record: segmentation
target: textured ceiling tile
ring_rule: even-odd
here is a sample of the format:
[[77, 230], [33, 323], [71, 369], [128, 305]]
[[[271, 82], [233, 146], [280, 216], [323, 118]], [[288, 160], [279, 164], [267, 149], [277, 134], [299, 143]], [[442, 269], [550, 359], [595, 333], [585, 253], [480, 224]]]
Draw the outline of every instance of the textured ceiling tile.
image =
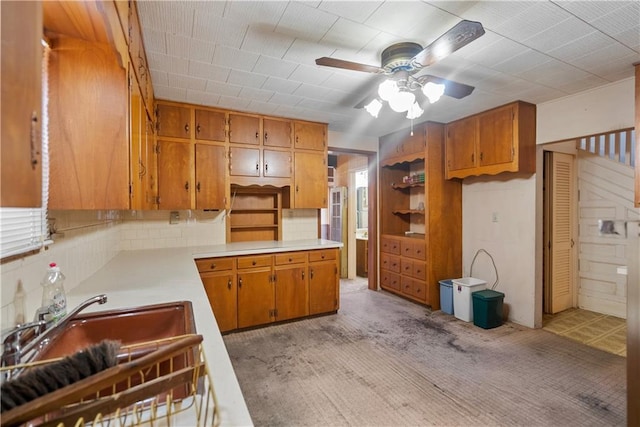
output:
[[182, 88], [176, 88], [158, 85], [154, 87], [154, 97], [157, 99], [163, 99], [174, 100], [180, 102], [184, 102], [186, 99], [187, 90]]
[[569, 13], [549, 2], [537, 2], [532, 6], [510, 18], [505, 20], [501, 23], [492, 27], [497, 33], [517, 41], [523, 41], [537, 34], [544, 33], [550, 28], [559, 24], [571, 17]]
[[227, 82], [231, 84], [256, 88], [261, 88], [268, 77], [260, 74], [237, 70], [232, 70], [229, 75]]
[[295, 92], [295, 91], [301, 84], [300, 82], [292, 81], [275, 77], [268, 77], [261, 89], [269, 90], [282, 93], [291, 94]]
[[501, 72], [504, 73], [517, 75], [522, 72], [526, 71], [539, 64], [551, 60], [548, 56], [530, 49], [526, 49], [520, 53], [511, 57], [504, 61], [495, 64], [488, 67]]
[[360, 53], [361, 54], [369, 55], [371, 58], [375, 58], [375, 61], [373, 65], [380, 65], [380, 56], [383, 50], [394, 43], [401, 42], [406, 40], [400, 36], [384, 32], [380, 32], [369, 42], [364, 46]]
[[608, 83], [607, 80], [597, 76], [591, 75], [586, 76], [569, 82], [565, 82], [564, 84], [558, 85], [557, 89], [569, 94], [571, 94], [583, 91], [586, 89], [594, 88]]
[[549, 56], [559, 59], [566, 62], [570, 62], [591, 52], [607, 46], [612, 43], [612, 39], [600, 32], [594, 30], [593, 32], [583, 37], [570, 40], [565, 44], [547, 52]]
[[205, 63], [194, 61], [189, 61], [189, 65], [188, 69], [191, 76], [204, 78], [210, 80], [222, 82], [226, 81], [230, 73], [230, 69], [221, 67], [207, 63]]
[[424, 45], [434, 40], [455, 23], [458, 19], [445, 12], [424, 3], [418, 2], [392, 2], [383, 3], [364, 23], [368, 26], [398, 36], [405, 38], [415, 38], [412, 41], [418, 42]]
[[593, 27], [574, 17], [570, 17], [561, 23], [553, 26], [521, 42], [527, 46], [545, 53], [557, 48], [572, 40], [586, 36], [593, 32]]
[[520, 13], [524, 13], [527, 9], [533, 7], [538, 1], [479, 1], [461, 13], [461, 18], [481, 22], [485, 28], [494, 31], [496, 27], [504, 23]]
[[362, 23], [384, 2], [380, 1], [322, 1], [319, 6], [319, 9], [323, 10], [337, 16], [343, 17], [352, 21]]
[[296, 90], [293, 94], [299, 96], [306, 98], [323, 99], [324, 94], [327, 90], [323, 87], [309, 84], [301, 84]]
[[194, 10], [188, 6], [188, 2], [177, 2], [143, 1], [137, 3], [141, 18], [142, 25], [151, 28], [171, 34], [190, 36], [192, 35], [194, 16]]
[[608, 0], [606, 1], [561, 1], [556, 3], [558, 7], [561, 7], [582, 20], [587, 22], [591, 22], [599, 18], [625, 6], [637, 2], [629, 1], [612, 1]]
[[351, 91], [368, 82], [372, 75], [367, 73], [349, 72], [351, 73], [339, 73], [335, 72], [322, 83], [323, 87], [345, 91]]
[[166, 72], [151, 68], [150, 70], [151, 74], [151, 78], [154, 85], [158, 85], [167, 86], [169, 85], [168, 80], [168, 73]]
[[[489, 33], [462, 49], [454, 53], [457, 57], [461, 57], [490, 68], [499, 63], [512, 58], [525, 52], [530, 51], [526, 46], [509, 39], [499, 37], [493, 33]], [[479, 43], [488, 41], [493, 40], [489, 45], [479, 46]]]
[[220, 96], [218, 105], [226, 109], [246, 111], [247, 108], [250, 102], [250, 100], [242, 98], [224, 96]]
[[433, 6], [448, 12], [453, 15], [460, 16], [479, 2], [477, 1], [462, 1], [458, 0], [448, 1], [441, 1], [436, 0], [432, 1], [425, 1]]
[[231, 19], [224, 19], [218, 16], [211, 17], [210, 19], [205, 16], [200, 15], [196, 15], [194, 19], [195, 20], [193, 37], [199, 39], [212, 43], [236, 48], [240, 48], [248, 28], [247, 25], [239, 23]]
[[300, 65], [296, 69], [290, 76], [290, 80], [317, 85], [320, 85], [332, 75], [332, 71], [330, 69], [323, 67], [315, 66]]
[[242, 87], [237, 85], [232, 85], [225, 83], [208, 80], [210, 81], [207, 81], [205, 90], [210, 93], [215, 93], [216, 95], [220, 95], [236, 97], [240, 94]]
[[212, 63], [215, 50], [215, 44], [207, 42], [203, 40], [192, 38], [189, 44], [189, 54], [188, 58], [193, 61], [208, 63]]
[[147, 29], [143, 31], [143, 40], [145, 52], [156, 52], [166, 54], [167, 50], [166, 38], [165, 37], [166, 33], [164, 32], [152, 29]]
[[283, 1], [229, 1], [225, 12], [225, 16], [233, 19], [246, 25], [260, 25], [273, 31], [281, 18], [287, 6], [287, 2]]
[[293, 43], [295, 39], [293, 37], [275, 32], [261, 27], [251, 26], [248, 31], [242, 43], [242, 49], [269, 57], [282, 58]]
[[167, 50], [167, 54], [170, 56], [182, 58], [188, 58], [190, 49], [189, 50], [190, 39], [189, 37], [181, 36], [183, 35], [166, 34]]
[[196, 78], [183, 75], [178, 75], [169, 73], [167, 76], [169, 85], [171, 87], [187, 89], [204, 91], [206, 87], [207, 81], [201, 78]]
[[269, 102], [283, 105], [294, 106], [300, 102], [303, 98], [295, 95], [280, 93], [275, 93]]
[[250, 71], [253, 69], [260, 55], [254, 53], [242, 51], [240, 50], [224, 46], [218, 46], [215, 51], [213, 61], [216, 65], [237, 70]]
[[342, 18], [340, 18], [321, 39], [320, 43], [330, 45], [339, 48], [345, 48], [359, 50], [365, 47], [367, 43], [373, 39], [381, 31], [370, 28], [366, 26], [348, 21]]
[[291, 36], [303, 38], [310, 41], [316, 42], [321, 39], [338, 18], [336, 16], [309, 6], [305, 3], [294, 2], [290, 2], [287, 6], [277, 26], [277, 31]]
[[292, 44], [283, 57], [286, 60], [310, 65], [315, 64], [315, 59], [320, 57], [331, 56], [335, 49], [331, 47], [324, 46], [316, 43], [310, 42], [304, 40], [296, 39]]
[[178, 58], [162, 54], [151, 52], [147, 57], [149, 64], [149, 68], [153, 68], [158, 70], [172, 73], [177, 74], [188, 74], [188, 61]]
[[271, 57], [260, 56], [255, 65], [252, 71], [260, 74], [269, 75], [285, 79], [288, 78], [298, 65], [298, 64]]
[[[600, 17], [590, 23], [601, 31], [612, 36], [617, 39], [620, 34], [625, 34], [630, 31], [635, 34], [635, 38], [630, 39], [629, 46], [637, 46], [640, 42], [640, 2], [637, 1], [629, 3], [625, 6], [610, 13]], [[624, 39], [620, 41], [625, 43]]]
[[602, 49], [591, 54], [574, 61], [575, 65], [584, 69], [588, 69], [591, 73], [609, 80], [611, 75], [623, 75], [625, 73], [619, 74], [617, 71], [628, 70], [631, 76], [633, 73], [633, 64], [640, 61], [640, 54], [632, 53], [625, 54], [621, 53], [614, 53], [615, 49]]
[[278, 107], [278, 104], [273, 104], [268, 102], [264, 102], [252, 100], [249, 104], [248, 109], [253, 112], [266, 115], [273, 115]]
[[219, 95], [212, 93], [199, 91], [187, 90], [187, 102], [198, 105], [213, 106], [218, 104], [219, 100]]
[[265, 90], [245, 87], [240, 91], [239, 98], [246, 98], [250, 100], [255, 100], [259, 101], [264, 102], [268, 101], [274, 94], [274, 92], [269, 90]]

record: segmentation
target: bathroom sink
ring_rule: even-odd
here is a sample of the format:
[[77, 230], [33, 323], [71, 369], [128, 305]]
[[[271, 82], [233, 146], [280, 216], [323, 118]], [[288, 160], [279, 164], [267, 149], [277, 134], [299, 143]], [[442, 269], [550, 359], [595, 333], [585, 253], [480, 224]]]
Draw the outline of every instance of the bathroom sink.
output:
[[35, 359], [44, 360], [69, 355], [106, 339], [120, 341], [122, 346], [129, 346], [183, 335], [196, 333], [192, 305], [190, 301], [174, 302], [90, 313], [79, 315], [68, 323], [66, 327], [51, 338], [50, 342], [40, 352]]

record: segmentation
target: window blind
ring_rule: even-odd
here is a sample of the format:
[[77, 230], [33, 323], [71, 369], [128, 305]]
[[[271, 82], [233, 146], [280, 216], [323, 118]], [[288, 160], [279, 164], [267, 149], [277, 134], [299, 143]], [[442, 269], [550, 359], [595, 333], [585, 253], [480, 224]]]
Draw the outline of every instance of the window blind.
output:
[[41, 158], [42, 176], [42, 208], [14, 208], [4, 207], [0, 208], [0, 257], [3, 258], [36, 250], [51, 242], [48, 238], [47, 212], [49, 179], [48, 128], [48, 60], [50, 48], [45, 45], [43, 50], [42, 73], [42, 128], [41, 132], [42, 138]]

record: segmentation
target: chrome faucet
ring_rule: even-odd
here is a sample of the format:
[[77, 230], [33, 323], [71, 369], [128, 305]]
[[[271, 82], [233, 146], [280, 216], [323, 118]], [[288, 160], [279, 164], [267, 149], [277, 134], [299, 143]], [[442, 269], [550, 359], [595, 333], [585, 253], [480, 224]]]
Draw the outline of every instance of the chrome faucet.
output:
[[[106, 294], [101, 294], [86, 300], [73, 309], [58, 321], [47, 324], [43, 317], [48, 313], [48, 309], [42, 307], [36, 310], [35, 318], [34, 322], [22, 325], [18, 325], [2, 335], [3, 349], [1, 360], [3, 367], [29, 362], [37, 354], [48, 344], [54, 333], [63, 330], [70, 321], [75, 318], [78, 314], [89, 306], [96, 303], [103, 304], [107, 302], [107, 298]], [[21, 336], [23, 331], [34, 328], [36, 334], [23, 346], [21, 342]], [[15, 375], [21, 371], [21, 369], [16, 370], [7, 370], [2, 377], [3, 380]]]

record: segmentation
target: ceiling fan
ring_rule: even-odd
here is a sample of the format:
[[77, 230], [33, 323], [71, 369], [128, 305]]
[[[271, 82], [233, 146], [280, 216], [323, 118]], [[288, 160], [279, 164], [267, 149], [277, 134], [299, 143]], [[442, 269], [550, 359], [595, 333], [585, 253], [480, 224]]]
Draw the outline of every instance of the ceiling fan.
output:
[[[419, 43], [403, 42], [394, 44], [386, 48], [381, 55], [381, 63], [380, 67], [328, 57], [322, 57], [315, 60], [317, 65], [371, 73], [388, 75], [395, 82], [400, 91], [413, 91], [426, 86], [429, 82], [444, 85], [444, 94], [458, 99], [471, 95], [475, 87], [430, 75], [412, 76], [419, 71], [433, 64], [478, 38], [485, 33], [483, 26], [478, 22], [462, 20], [429, 45], [423, 48]], [[365, 100], [356, 107], [364, 107]]]

